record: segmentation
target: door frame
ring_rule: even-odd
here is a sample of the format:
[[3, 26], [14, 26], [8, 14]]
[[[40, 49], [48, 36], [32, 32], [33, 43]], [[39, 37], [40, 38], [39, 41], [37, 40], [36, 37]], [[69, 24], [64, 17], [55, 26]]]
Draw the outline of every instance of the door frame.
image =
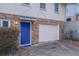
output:
[[[20, 24], [20, 38], [19, 43], [20, 47], [25, 46], [32, 45], [32, 26], [31, 21], [21, 21]], [[29, 22], [30, 24], [30, 44], [27, 44], [21, 45], [21, 22], [27, 22], [25, 23]]]

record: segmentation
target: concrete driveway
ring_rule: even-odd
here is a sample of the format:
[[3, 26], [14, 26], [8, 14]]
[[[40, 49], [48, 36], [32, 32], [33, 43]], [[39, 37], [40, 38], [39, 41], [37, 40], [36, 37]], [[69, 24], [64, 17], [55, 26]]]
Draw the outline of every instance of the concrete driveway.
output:
[[34, 46], [28, 47], [23, 47], [18, 50], [16, 54], [18, 56], [79, 56], [79, 47], [73, 44], [68, 41], [69, 42], [65, 41], [67, 42], [63, 41], [57, 41], [53, 42], [49, 42], [45, 43], [41, 44], [43, 43], [32, 45]]

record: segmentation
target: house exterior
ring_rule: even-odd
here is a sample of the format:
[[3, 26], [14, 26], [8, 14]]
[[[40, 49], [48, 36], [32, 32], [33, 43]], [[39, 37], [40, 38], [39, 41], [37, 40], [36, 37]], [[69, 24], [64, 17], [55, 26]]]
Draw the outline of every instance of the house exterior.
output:
[[64, 28], [64, 24], [66, 20], [66, 4], [54, 3], [0, 3], [0, 27], [4, 27], [9, 28], [11, 27], [12, 29], [12, 27], [17, 29], [19, 30], [18, 39], [18, 46], [25, 46], [39, 43], [40, 42], [46, 42], [51, 41], [60, 40], [64, 38], [64, 34], [63, 30]]
[[67, 10], [66, 15], [66, 19], [67, 17], [66, 22], [64, 28], [65, 28], [64, 31], [65, 37], [72, 40], [75, 39], [73, 40], [78, 40], [79, 38], [79, 4], [77, 3], [70, 3], [66, 5], [68, 6], [67, 7], [66, 12]]
[[[77, 21], [79, 18], [79, 4], [77, 3], [71, 3], [67, 4], [67, 10], [66, 8], [67, 12], [66, 15], [68, 20], [71, 21]], [[72, 20], [69, 20], [70, 19]]]

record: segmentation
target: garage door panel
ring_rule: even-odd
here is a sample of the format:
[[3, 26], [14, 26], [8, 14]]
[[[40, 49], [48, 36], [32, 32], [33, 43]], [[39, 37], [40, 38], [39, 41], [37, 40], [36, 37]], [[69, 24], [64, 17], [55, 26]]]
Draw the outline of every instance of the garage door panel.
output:
[[44, 42], [57, 40], [59, 39], [59, 27], [55, 25], [39, 25], [39, 42]]

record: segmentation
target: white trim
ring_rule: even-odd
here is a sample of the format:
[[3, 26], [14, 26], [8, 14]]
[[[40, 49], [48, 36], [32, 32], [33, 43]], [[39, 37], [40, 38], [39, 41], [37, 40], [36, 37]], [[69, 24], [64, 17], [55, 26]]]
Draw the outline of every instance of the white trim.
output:
[[11, 20], [5, 19], [1, 19], [1, 27], [5, 28], [4, 27], [3, 26], [3, 21], [8, 21], [8, 27], [5, 27], [7, 28], [11, 27]]
[[2, 26], [2, 19], [1, 21], [1, 28]]
[[27, 46], [31, 44], [27, 44], [21, 45], [20, 43], [20, 47]]
[[32, 45], [32, 25], [30, 20], [30, 45]]
[[9, 20], [8, 28], [9, 27], [11, 27], [11, 21]]
[[0, 28], [1, 26], [1, 19], [0, 21]]
[[60, 29], [59, 24], [57, 24], [58, 30], [58, 40], [60, 40], [59, 34], [60, 36]]
[[20, 38], [19, 43], [20, 47], [30, 45], [32, 44], [32, 29], [31, 22], [29, 21], [21, 21], [20, 24], [20, 32], [21, 30], [21, 22], [29, 22], [30, 24], [30, 44], [27, 44], [21, 45], [21, 31], [20, 34]]

